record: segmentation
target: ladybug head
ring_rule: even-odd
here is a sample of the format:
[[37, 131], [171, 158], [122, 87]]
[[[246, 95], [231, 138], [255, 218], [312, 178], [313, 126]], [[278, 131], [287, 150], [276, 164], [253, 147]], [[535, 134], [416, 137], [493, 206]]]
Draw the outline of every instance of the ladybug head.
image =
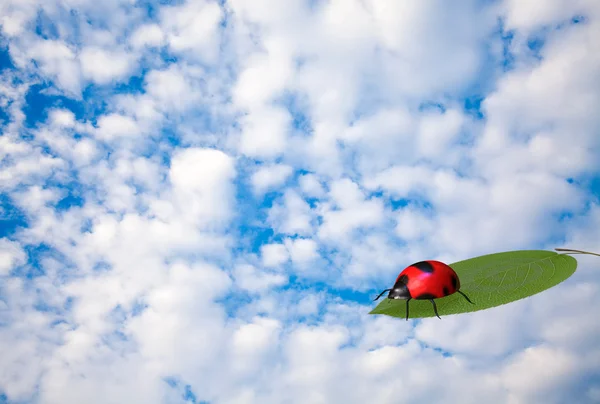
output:
[[391, 299], [398, 299], [407, 300], [411, 298], [410, 293], [406, 284], [404, 283], [399, 282], [394, 285], [394, 287], [389, 291], [388, 298]]
[[378, 300], [385, 292], [389, 292], [387, 297], [390, 299], [395, 299], [410, 300], [411, 298], [410, 292], [407, 286], [408, 281], [408, 277], [405, 275], [401, 275], [397, 281], [391, 289], [386, 289], [377, 296], [374, 300]]

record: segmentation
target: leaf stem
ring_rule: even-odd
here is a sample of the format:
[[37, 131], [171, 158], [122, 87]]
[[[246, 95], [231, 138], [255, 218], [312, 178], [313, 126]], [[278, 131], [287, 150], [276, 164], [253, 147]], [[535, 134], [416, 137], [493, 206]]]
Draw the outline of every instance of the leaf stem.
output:
[[559, 248], [555, 248], [556, 251], [561, 251], [566, 253], [564, 254], [586, 254], [598, 256], [600, 257], [600, 254], [596, 253], [583, 251], [579, 250], [571, 249]]

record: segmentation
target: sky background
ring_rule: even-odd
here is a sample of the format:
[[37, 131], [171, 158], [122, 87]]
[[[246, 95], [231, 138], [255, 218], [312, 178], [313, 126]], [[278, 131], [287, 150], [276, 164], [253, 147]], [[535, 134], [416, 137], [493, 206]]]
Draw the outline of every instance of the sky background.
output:
[[438, 259], [449, 263], [488, 253], [510, 250], [568, 247], [600, 252], [600, 7], [598, 0], [433, 1], [429, 0], [178, 0], [0, 0], [0, 403], [78, 404], [231, 403], [600, 403], [600, 258], [578, 256], [579, 269], [568, 281], [542, 294], [491, 310], [419, 321], [369, 315], [375, 295], [392, 284], [400, 270], [417, 260]]

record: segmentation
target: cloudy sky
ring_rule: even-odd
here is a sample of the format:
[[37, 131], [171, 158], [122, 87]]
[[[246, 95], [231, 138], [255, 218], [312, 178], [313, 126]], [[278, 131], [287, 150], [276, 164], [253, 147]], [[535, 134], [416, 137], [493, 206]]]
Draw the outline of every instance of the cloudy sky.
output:
[[0, 0], [0, 403], [114, 404], [213, 403], [591, 403], [600, 403], [600, 258], [579, 256], [579, 269], [567, 282], [532, 298], [478, 313], [408, 321], [369, 315], [375, 294], [392, 284], [401, 268], [421, 259], [450, 262], [505, 250], [567, 247], [600, 251], [600, 3], [596, 0], [468, 0], [450, 3], [442, 0]]

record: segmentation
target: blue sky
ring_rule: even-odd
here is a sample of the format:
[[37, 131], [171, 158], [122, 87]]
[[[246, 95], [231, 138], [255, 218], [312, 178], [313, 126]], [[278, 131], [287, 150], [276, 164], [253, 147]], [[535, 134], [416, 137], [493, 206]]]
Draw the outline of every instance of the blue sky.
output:
[[441, 1], [276, 0], [186, 1], [4, 1], [0, 10], [0, 403], [347, 403], [458, 402], [529, 403], [600, 403], [600, 325], [594, 308], [600, 304], [600, 277], [595, 257], [580, 257], [578, 270], [566, 283], [534, 297], [483, 312], [410, 322], [367, 314], [374, 306], [372, 298], [412, 262], [430, 258], [452, 262], [483, 254], [509, 250], [566, 247], [600, 251], [600, 76], [600, 8], [596, 1], [469, 1], [451, 5]]

